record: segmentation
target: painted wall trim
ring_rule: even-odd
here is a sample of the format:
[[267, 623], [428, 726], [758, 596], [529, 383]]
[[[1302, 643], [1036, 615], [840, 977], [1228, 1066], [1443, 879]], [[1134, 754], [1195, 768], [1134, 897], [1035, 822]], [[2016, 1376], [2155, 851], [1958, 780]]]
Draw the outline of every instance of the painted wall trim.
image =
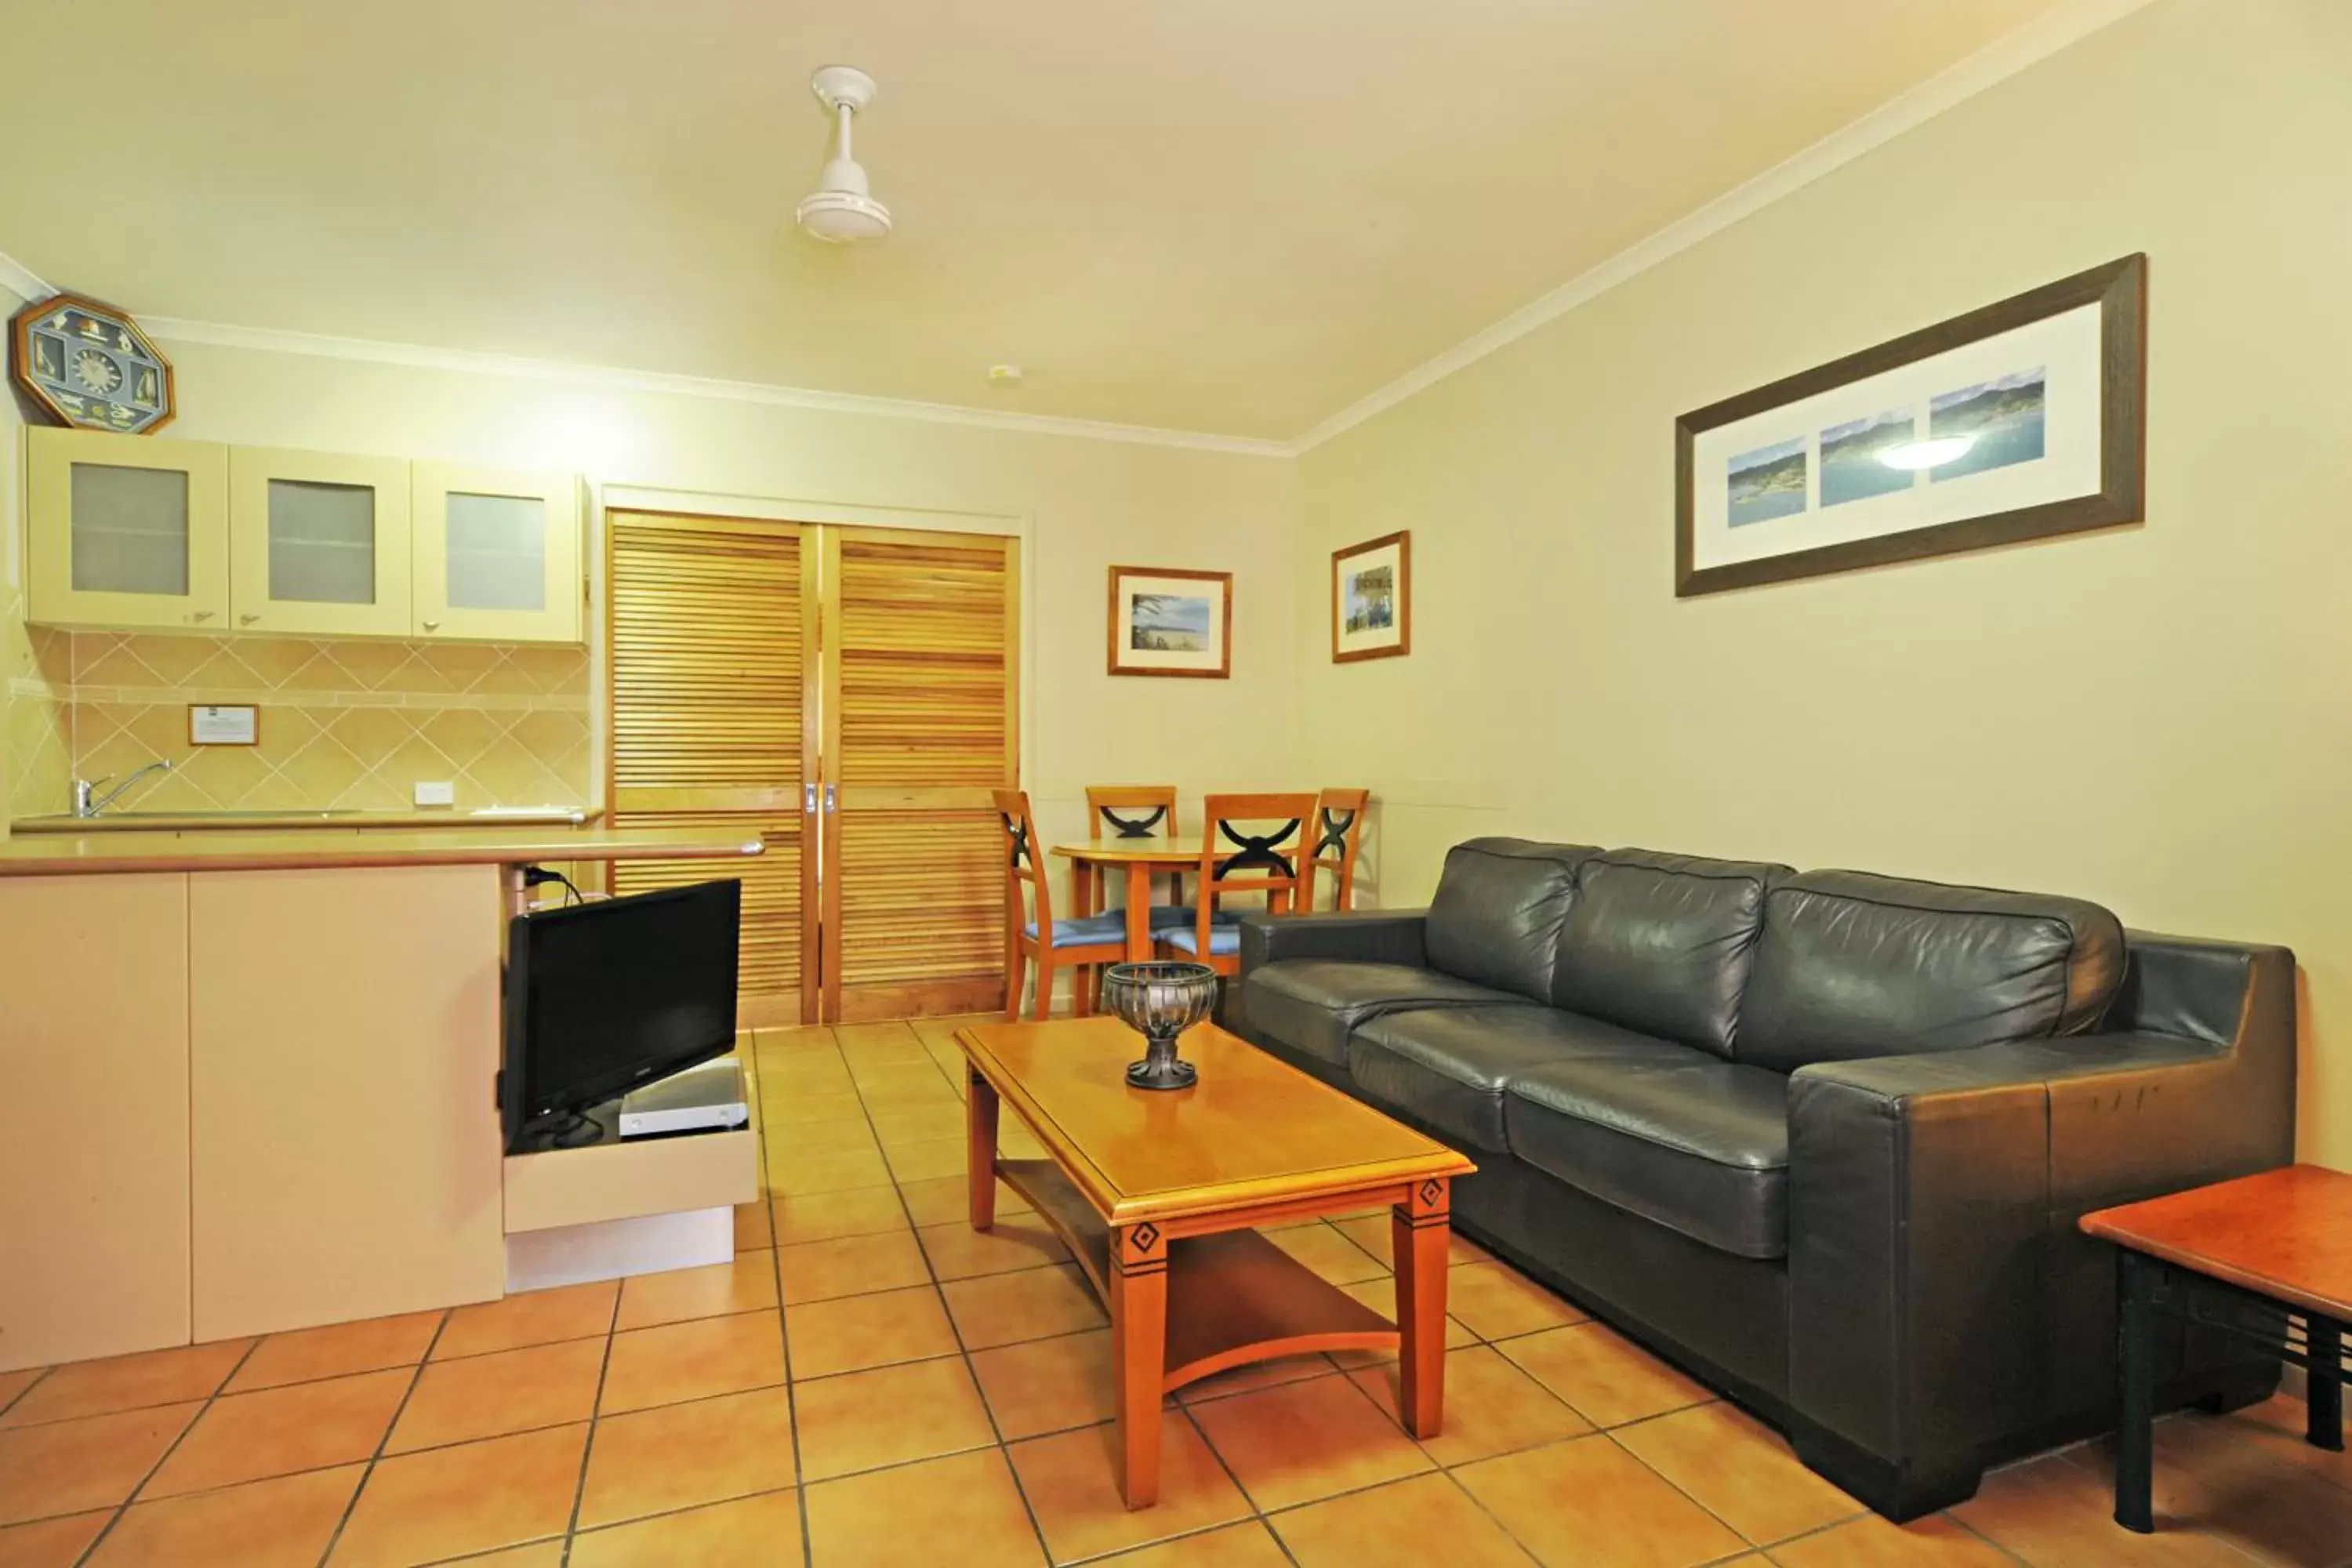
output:
[[1775, 202], [1816, 181], [2048, 57], [2146, 6], [2153, 0], [2074, 0], [1983, 48], [1585, 272], [1318, 424], [1290, 445], [1295, 453], [1305, 454]]

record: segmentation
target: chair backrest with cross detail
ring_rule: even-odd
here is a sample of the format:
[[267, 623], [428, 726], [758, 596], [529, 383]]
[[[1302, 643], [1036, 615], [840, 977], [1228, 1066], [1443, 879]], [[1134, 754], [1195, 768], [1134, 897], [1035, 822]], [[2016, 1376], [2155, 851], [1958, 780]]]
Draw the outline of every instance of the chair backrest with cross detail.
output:
[[1264, 893], [1268, 910], [1284, 913], [1298, 907], [1309, 868], [1307, 826], [1316, 808], [1316, 796], [1307, 793], [1211, 795], [1205, 797], [1202, 857], [1196, 873], [1199, 884], [1191, 923], [1160, 933], [1161, 947], [1230, 974], [1238, 969], [1239, 928], [1217, 917], [1217, 900], [1228, 895]]
[[1045, 847], [1037, 836], [1025, 790], [992, 790], [992, 800], [1004, 827], [1007, 887], [1006, 910], [1009, 934], [1021, 932], [1026, 925], [1045, 933], [1053, 930], [1051, 894], [1043, 859]]
[[1139, 837], [1171, 834], [1175, 828], [1177, 793], [1175, 786], [1153, 785], [1089, 786], [1087, 791], [1090, 838], [1099, 840], [1108, 836], [1117, 837]]
[[1369, 790], [1327, 788], [1318, 795], [1312, 828], [1315, 842], [1307, 868], [1306, 892], [1299, 905], [1303, 910], [1315, 908], [1317, 875], [1328, 869], [1335, 883], [1334, 910], [1352, 908], [1354, 882], [1362, 826], [1369, 802]]

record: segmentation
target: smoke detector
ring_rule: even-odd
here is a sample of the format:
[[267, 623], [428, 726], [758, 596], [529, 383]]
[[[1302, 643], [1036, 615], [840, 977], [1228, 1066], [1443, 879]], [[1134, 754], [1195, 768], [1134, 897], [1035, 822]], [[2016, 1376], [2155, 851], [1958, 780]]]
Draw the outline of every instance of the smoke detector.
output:
[[871, 243], [887, 237], [893, 223], [888, 207], [870, 195], [867, 174], [852, 154], [852, 125], [855, 115], [869, 107], [877, 91], [875, 80], [864, 71], [849, 66], [827, 66], [814, 72], [811, 84], [815, 96], [836, 119], [835, 154], [824, 167], [818, 189], [799, 202], [795, 216], [801, 227], [815, 239], [835, 244]]

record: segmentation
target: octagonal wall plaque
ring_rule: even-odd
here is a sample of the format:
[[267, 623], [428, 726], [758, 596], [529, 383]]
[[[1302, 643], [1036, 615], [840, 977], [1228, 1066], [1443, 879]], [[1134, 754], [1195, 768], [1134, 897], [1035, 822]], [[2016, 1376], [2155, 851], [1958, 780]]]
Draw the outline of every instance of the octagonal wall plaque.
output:
[[11, 364], [14, 380], [43, 412], [58, 423], [86, 428], [130, 434], [152, 433], [170, 422], [176, 412], [172, 365], [125, 311], [85, 297], [61, 292], [25, 307], [11, 319]]

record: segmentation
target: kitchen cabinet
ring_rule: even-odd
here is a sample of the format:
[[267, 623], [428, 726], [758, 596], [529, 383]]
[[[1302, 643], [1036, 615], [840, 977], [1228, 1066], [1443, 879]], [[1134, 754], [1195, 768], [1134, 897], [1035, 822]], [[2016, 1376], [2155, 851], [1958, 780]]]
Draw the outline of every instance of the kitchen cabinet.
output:
[[420, 461], [413, 466], [413, 533], [415, 634], [419, 638], [509, 642], [576, 643], [582, 640], [581, 523], [577, 479], [568, 473], [505, 469]]
[[26, 430], [28, 616], [35, 623], [121, 629], [223, 630], [229, 609], [228, 448], [221, 445], [35, 426]]
[[410, 465], [405, 459], [241, 447], [230, 449], [229, 463], [231, 630], [321, 637], [408, 636], [411, 624]]

